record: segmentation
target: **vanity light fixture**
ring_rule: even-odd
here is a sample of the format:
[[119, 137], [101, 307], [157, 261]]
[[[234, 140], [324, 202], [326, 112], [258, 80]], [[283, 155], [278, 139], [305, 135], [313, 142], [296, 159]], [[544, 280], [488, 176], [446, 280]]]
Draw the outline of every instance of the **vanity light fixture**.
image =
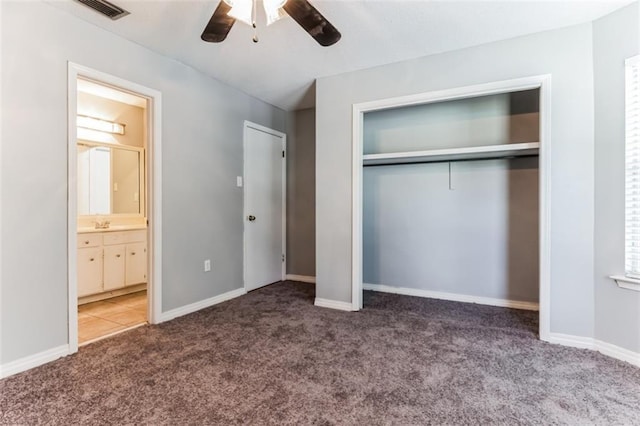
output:
[[77, 127], [109, 133], [116, 134], [125, 135], [125, 124], [118, 123], [100, 119], [93, 117], [81, 115], [77, 115]]

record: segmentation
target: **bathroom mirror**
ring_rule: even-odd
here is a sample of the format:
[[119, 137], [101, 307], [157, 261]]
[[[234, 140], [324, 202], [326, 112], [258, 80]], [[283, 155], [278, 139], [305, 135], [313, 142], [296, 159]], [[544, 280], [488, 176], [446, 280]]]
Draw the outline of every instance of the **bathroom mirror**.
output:
[[135, 215], [143, 215], [144, 177], [144, 152], [142, 148], [119, 146], [113, 146], [78, 142], [77, 154], [78, 173], [77, 177], [78, 187], [78, 215], [116, 215], [120, 214]]

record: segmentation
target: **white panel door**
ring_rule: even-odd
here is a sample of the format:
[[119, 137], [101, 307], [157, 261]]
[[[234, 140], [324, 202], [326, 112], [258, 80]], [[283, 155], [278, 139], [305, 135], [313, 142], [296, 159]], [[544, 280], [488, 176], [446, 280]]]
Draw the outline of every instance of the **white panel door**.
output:
[[244, 263], [245, 277], [245, 289], [249, 291], [282, 280], [284, 272], [284, 251], [283, 236], [284, 210], [283, 206], [284, 196], [284, 134], [247, 123], [245, 127], [244, 186], [244, 233], [245, 255]]

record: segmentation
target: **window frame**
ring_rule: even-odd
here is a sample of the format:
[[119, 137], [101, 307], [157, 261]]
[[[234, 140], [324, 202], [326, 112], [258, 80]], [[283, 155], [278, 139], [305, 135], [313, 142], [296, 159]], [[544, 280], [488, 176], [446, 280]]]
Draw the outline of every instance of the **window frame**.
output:
[[625, 60], [624, 73], [624, 93], [625, 97], [624, 110], [625, 149], [624, 172], [625, 179], [624, 198], [625, 207], [624, 232], [624, 275], [610, 276], [615, 280], [619, 287], [633, 290], [640, 291], [640, 54]]

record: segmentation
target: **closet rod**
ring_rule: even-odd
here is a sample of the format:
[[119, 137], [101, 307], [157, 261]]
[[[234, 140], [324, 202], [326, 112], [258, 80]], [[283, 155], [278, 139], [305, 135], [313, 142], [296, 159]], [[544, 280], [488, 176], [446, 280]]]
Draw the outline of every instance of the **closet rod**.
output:
[[529, 155], [509, 156], [504, 156], [486, 157], [480, 158], [458, 159], [427, 160], [423, 160], [399, 162], [376, 164], [363, 164], [363, 167], [371, 167], [388, 166], [405, 165], [418, 164], [439, 163], [463, 162], [505, 159], [525, 158], [538, 157], [538, 154], [527, 154]]

